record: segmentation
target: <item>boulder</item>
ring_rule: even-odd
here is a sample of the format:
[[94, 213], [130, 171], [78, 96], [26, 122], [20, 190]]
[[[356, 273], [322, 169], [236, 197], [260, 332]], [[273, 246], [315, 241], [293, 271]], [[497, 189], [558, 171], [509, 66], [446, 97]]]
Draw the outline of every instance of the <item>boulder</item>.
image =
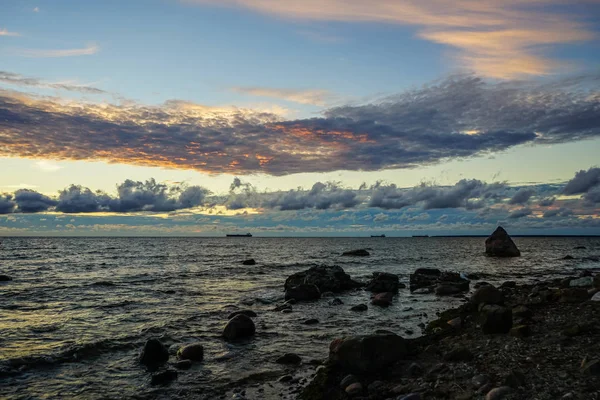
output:
[[146, 342], [141, 352], [139, 357], [139, 361], [143, 364], [148, 365], [155, 365], [164, 363], [168, 361], [169, 355], [168, 349], [157, 339], [153, 338], [146, 341]]
[[481, 325], [483, 333], [488, 334], [505, 334], [509, 332], [512, 327], [512, 310], [509, 308], [503, 307], [496, 305], [487, 305], [481, 308]]
[[344, 390], [351, 384], [359, 382], [358, 378], [354, 375], [350, 375], [352, 374], [345, 376], [340, 383], [340, 387], [343, 391]]
[[498, 400], [506, 398], [511, 392], [512, 391], [510, 387], [506, 386], [500, 386], [502, 387], [494, 388], [488, 392], [485, 398], [485, 400]]
[[491, 285], [485, 285], [480, 287], [475, 291], [471, 297], [470, 302], [476, 305], [483, 304], [502, 304], [504, 300], [502, 292], [495, 287]]
[[1, 275], [0, 273], [0, 282], [10, 281], [13, 279], [10, 276], [6, 275]]
[[590, 287], [594, 285], [594, 278], [590, 276], [587, 276], [571, 280], [569, 284], [570, 287]]
[[249, 317], [257, 317], [257, 315], [254, 311], [250, 310], [238, 310], [240, 311], [235, 311], [229, 314], [227, 318], [228, 320], [231, 319], [237, 315], [241, 315], [239, 314], [245, 315]]
[[361, 284], [351, 279], [351, 278], [340, 266], [316, 266], [307, 270], [293, 274], [287, 278], [284, 287], [286, 289], [303, 284], [311, 284], [316, 285], [321, 293], [330, 292], [338, 293], [347, 290], [353, 289], [362, 286]]
[[486, 253], [488, 256], [501, 257], [516, 257], [521, 255], [517, 247], [508, 234], [505, 229], [499, 226], [485, 241]]
[[585, 362], [584, 362], [582, 366], [581, 371], [585, 374], [596, 376], [600, 376], [600, 360], [593, 360]]
[[321, 296], [319, 288], [313, 284], [299, 284], [301, 285], [286, 288], [285, 295], [285, 300], [293, 299], [296, 301], [305, 301], [318, 300]]
[[177, 353], [177, 358], [181, 360], [203, 361], [204, 349], [202, 344], [198, 343], [193, 343], [184, 346], [179, 349]]
[[385, 369], [406, 356], [409, 350], [405, 339], [396, 335], [367, 335], [363, 336], [353, 336], [334, 340], [330, 345], [329, 360], [333, 363], [338, 365], [350, 373], [363, 374], [368, 373], [372, 374]]
[[312, 318], [314, 319], [309, 319], [304, 321], [303, 324], [308, 325], [314, 325], [319, 323], [319, 321], [320, 320]]
[[411, 292], [421, 288], [433, 287], [438, 282], [438, 278], [441, 274], [441, 270], [430, 268], [419, 268], [412, 274], [410, 274], [410, 282], [409, 284]]
[[247, 259], [242, 262], [243, 265], [255, 265], [256, 263], [257, 262], [253, 259]]
[[353, 250], [344, 252], [342, 255], [343, 256], [361, 256], [359, 257], [369, 256], [370, 254], [367, 250], [363, 249], [356, 249], [358, 250]]
[[329, 305], [333, 306], [342, 305], [344, 304], [342, 300], [338, 298], [334, 298], [330, 303], [329, 301]]
[[173, 366], [177, 369], [182, 370], [186, 370], [191, 368], [193, 364], [191, 360], [187, 359], [183, 359], [185, 360], [180, 360], [173, 364]]
[[291, 353], [287, 353], [277, 359], [276, 362], [280, 364], [300, 364], [302, 360], [301, 359], [297, 354]]
[[223, 331], [223, 337], [228, 341], [232, 341], [249, 337], [255, 335], [255, 327], [254, 323], [251, 318], [243, 314], [239, 314], [229, 320]]
[[410, 291], [416, 293], [425, 293], [434, 292], [439, 295], [451, 295], [461, 293], [469, 290], [469, 280], [465, 279], [459, 274], [455, 272], [441, 272], [440, 270], [427, 268], [420, 268], [410, 275]]
[[466, 284], [461, 283], [445, 282], [438, 284], [435, 288], [435, 294], [439, 296], [446, 296], [458, 294], [464, 291], [468, 291], [469, 281], [465, 281]]
[[360, 305], [356, 305], [350, 308], [351, 311], [361, 312], [363, 311], [367, 311], [368, 309], [367, 305], [363, 304], [358, 304]]
[[385, 293], [380, 293], [374, 296], [372, 300], [371, 299], [371, 304], [383, 307], [387, 307], [391, 305], [392, 303], [393, 298], [394, 294], [390, 292], [383, 292]]
[[575, 287], [570, 288], [566, 288], [559, 291], [559, 302], [564, 303], [579, 303], [587, 300], [589, 296], [588, 292], [585, 288]]
[[382, 272], [374, 272], [371, 281], [367, 284], [366, 289], [374, 293], [391, 292], [395, 293], [398, 292], [399, 286], [399, 279], [398, 275]]

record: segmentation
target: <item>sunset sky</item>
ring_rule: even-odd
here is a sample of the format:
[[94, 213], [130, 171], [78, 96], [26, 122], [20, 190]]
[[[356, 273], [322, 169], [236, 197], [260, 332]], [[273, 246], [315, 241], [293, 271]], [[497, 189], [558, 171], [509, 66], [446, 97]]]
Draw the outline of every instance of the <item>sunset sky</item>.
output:
[[249, 231], [258, 236], [346, 236], [434, 234], [486, 234], [499, 224], [519, 234], [600, 234], [600, 0], [297, 0], [159, 0], [47, 1], [5, 0], [0, 13], [0, 235], [218, 235]]

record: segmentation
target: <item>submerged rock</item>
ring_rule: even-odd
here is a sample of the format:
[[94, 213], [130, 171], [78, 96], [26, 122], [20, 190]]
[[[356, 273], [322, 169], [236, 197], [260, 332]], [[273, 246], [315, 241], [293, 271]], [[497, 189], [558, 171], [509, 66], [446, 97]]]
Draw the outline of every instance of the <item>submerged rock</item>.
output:
[[338, 293], [347, 290], [353, 289], [362, 286], [361, 284], [355, 281], [339, 266], [316, 266], [304, 271], [299, 272], [292, 275], [287, 278], [284, 287], [286, 289], [303, 284], [311, 284], [316, 285], [321, 293], [329, 292]]
[[366, 289], [374, 293], [391, 292], [395, 293], [398, 292], [399, 286], [399, 279], [398, 275], [384, 272], [374, 272], [372, 280], [367, 284]]
[[363, 249], [356, 249], [358, 250], [353, 250], [344, 252], [342, 255], [343, 256], [369, 256], [370, 254], [367, 250]]
[[239, 314], [234, 317], [230, 320], [225, 327], [223, 332], [223, 336], [227, 341], [232, 341], [249, 337], [255, 335], [255, 327], [254, 323], [251, 318], [245, 315]]
[[374, 373], [382, 370], [402, 359], [408, 354], [408, 347], [405, 339], [396, 335], [368, 335], [348, 337], [334, 340], [330, 345], [329, 360], [333, 363], [338, 365], [348, 372], [360, 374], [367, 373]]
[[497, 257], [516, 257], [521, 255], [517, 247], [508, 234], [505, 229], [500, 226], [485, 240], [486, 253], [487, 255]]
[[332, 306], [342, 305], [344, 304], [342, 300], [338, 298], [334, 298], [329, 304]]
[[235, 311], [229, 314], [227, 318], [228, 320], [231, 319], [237, 315], [245, 315], [249, 317], [257, 317], [257, 315], [254, 311], [250, 310], [238, 310], [240, 311]]
[[314, 319], [309, 319], [304, 321], [303, 324], [307, 325], [311, 325], [318, 324], [320, 320], [312, 318]]
[[148, 365], [153, 365], [165, 363], [169, 357], [169, 351], [158, 339], [152, 338], [147, 341], [144, 346], [141, 352], [139, 357], [139, 361], [143, 364]]
[[177, 371], [173, 370], [166, 370], [152, 375], [151, 380], [151, 384], [154, 385], [165, 385], [176, 379], [178, 375]]
[[364, 304], [358, 304], [360, 305], [356, 305], [350, 308], [351, 311], [362, 312], [362, 311], [366, 311], [368, 310], [368, 306]]
[[1, 275], [0, 273], [0, 282], [9, 281], [13, 280], [12, 279], [10, 276], [6, 275]]
[[312, 284], [302, 284], [286, 288], [285, 296], [285, 300], [289, 300], [293, 299], [297, 301], [306, 301], [317, 300], [321, 298], [321, 293], [319, 289], [316, 285]]
[[301, 359], [297, 354], [291, 353], [287, 353], [276, 360], [277, 363], [282, 364], [300, 364], [302, 360]]
[[242, 264], [245, 265], [255, 265], [256, 263], [257, 262], [253, 259], [249, 259], [242, 261]]
[[179, 349], [177, 353], [178, 359], [183, 360], [202, 361], [204, 354], [204, 349], [202, 344], [198, 343], [194, 343], [183, 346]]

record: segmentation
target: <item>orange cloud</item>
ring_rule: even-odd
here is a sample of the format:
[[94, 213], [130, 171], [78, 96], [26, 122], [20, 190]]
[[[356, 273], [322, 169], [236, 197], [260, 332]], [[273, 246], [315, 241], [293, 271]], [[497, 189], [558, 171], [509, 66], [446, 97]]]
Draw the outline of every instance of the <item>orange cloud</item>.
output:
[[[496, 78], [511, 78], [534, 75], [546, 75], [560, 68], [564, 68], [568, 65], [543, 55], [543, 47], [594, 40], [596, 34], [575, 15], [550, 11], [550, 7], [572, 4], [567, 0], [453, 0], [305, 0], [301, 2], [273, 0], [181, 0], [187, 3], [198, 4], [210, 4], [233, 7], [237, 6], [278, 17], [304, 20], [389, 23], [414, 26], [418, 28], [417, 36], [423, 39], [446, 45], [458, 50], [455, 56], [461, 65], [485, 76]], [[587, 0], [596, 4], [598, 0]]]

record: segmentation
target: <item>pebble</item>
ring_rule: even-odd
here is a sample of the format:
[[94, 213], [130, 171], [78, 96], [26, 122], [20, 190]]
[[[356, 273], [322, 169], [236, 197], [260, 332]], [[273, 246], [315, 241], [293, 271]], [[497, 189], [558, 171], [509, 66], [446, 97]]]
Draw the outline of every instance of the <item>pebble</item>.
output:
[[345, 391], [348, 395], [353, 396], [362, 393], [363, 389], [363, 387], [361, 383], [357, 382], [352, 384], [347, 387], [346, 387]]
[[485, 398], [485, 400], [500, 400], [506, 397], [511, 392], [511, 388], [507, 386], [500, 386], [502, 387], [495, 388], [488, 392]]
[[359, 305], [354, 306], [349, 310], [354, 311], [366, 311], [368, 309], [367, 305], [363, 304], [359, 304]]
[[348, 375], [341, 381], [340, 386], [340, 388], [344, 390], [350, 385], [358, 382], [358, 378], [356, 376], [352, 375]]
[[485, 384], [489, 382], [490, 378], [486, 375], [481, 374], [473, 377], [471, 381], [473, 385], [476, 389], [478, 389], [485, 385]]
[[294, 378], [290, 375], [286, 375], [282, 376], [282, 377], [278, 379], [278, 382], [288, 382], [292, 380]]
[[314, 319], [309, 319], [304, 321], [303, 324], [307, 325], [311, 325], [318, 324], [320, 320], [312, 318]]

